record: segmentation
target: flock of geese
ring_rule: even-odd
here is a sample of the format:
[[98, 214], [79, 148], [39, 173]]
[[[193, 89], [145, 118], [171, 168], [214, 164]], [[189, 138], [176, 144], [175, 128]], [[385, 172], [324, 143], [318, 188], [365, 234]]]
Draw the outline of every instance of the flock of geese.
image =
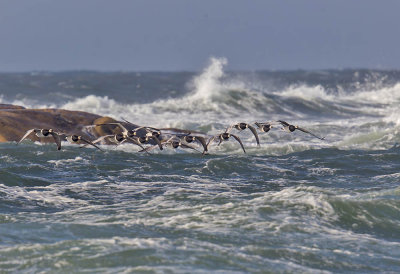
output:
[[92, 146], [97, 149], [102, 150], [98, 145], [104, 143], [113, 144], [117, 146], [124, 143], [131, 143], [139, 147], [141, 152], [148, 153], [154, 149], [162, 149], [170, 147], [174, 149], [179, 148], [196, 150], [204, 155], [209, 153], [210, 145], [215, 143], [219, 146], [222, 142], [227, 141], [232, 137], [239, 143], [244, 153], [246, 153], [245, 148], [239, 136], [231, 133], [233, 130], [242, 131], [249, 129], [253, 134], [258, 146], [260, 146], [259, 136], [257, 130], [262, 133], [268, 133], [275, 125], [280, 125], [282, 130], [290, 133], [299, 130], [321, 140], [326, 138], [320, 137], [305, 129], [295, 125], [290, 124], [282, 120], [271, 122], [254, 122], [255, 127], [248, 123], [237, 123], [230, 126], [223, 132], [213, 136], [209, 136], [198, 132], [182, 131], [178, 131], [171, 129], [160, 129], [144, 126], [138, 126], [124, 119], [124, 122], [117, 122], [98, 124], [86, 126], [87, 129], [98, 127], [112, 126], [119, 128], [118, 133], [103, 135], [96, 139], [90, 140], [80, 135], [69, 135], [55, 131], [54, 129], [34, 128], [27, 131], [22, 138], [18, 141], [17, 145], [32, 134], [40, 138], [52, 138], [57, 146], [57, 150], [61, 150], [62, 141], [67, 141], [72, 144], [77, 144], [82, 146], [80, 147]]

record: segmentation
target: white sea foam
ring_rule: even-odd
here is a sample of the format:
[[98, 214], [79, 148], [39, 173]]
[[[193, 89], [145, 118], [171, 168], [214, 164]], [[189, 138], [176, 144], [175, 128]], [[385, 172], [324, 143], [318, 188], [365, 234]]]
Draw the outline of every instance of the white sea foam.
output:
[[40, 188], [30, 189], [23, 187], [15, 186], [11, 187], [0, 184], [0, 191], [7, 194], [8, 199], [17, 200], [25, 199], [32, 202], [42, 205], [50, 204], [59, 207], [66, 205], [86, 205], [87, 203], [86, 201], [68, 197], [59, 193], [61, 188], [52, 186], [44, 187]]
[[[337, 132], [331, 132], [331, 140], [343, 140], [343, 136], [349, 140], [335, 145], [343, 145], [348, 147], [360, 145], [358, 141], [352, 142], [354, 134], [369, 134], [368, 129], [360, 130], [358, 126], [372, 122], [384, 124], [377, 128], [378, 132], [385, 124], [392, 123], [400, 127], [400, 117], [396, 112], [400, 96], [400, 84], [375, 90], [364, 91], [329, 93], [321, 86], [310, 87], [305, 85], [289, 86], [285, 90], [272, 92], [277, 98], [281, 98], [281, 110], [287, 113], [283, 115], [273, 113], [277, 105], [268, 95], [268, 89], [263, 93], [252, 91], [245, 82], [227, 78], [223, 70], [227, 63], [226, 59], [212, 58], [208, 67], [190, 82], [191, 92], [181, 98], [171, 99], [162, 99], [148, 104], [125, 104], [117, 102], [111, 98], [92, 95], [77, 99], [62, 106], [64, 108], [74, 110], [78, 109], [118, 118], [126, 118], [137, 124], [146, 124], [161, 127], [175, 127], [206, 130], [213, 134], [218, 132], [231, 123], [241, 121], [269, 120], [271, 118], [280, 119], [284, 118], [295, 121], [307, 127], [322, 123], [340, 127]], [[346, 119], [322, 120], [317, 117], [312, 118], [285, 106], [285, 99], [296, 98], [302, 100], [306, 106], [324, 111], [332, 106], [332, 113], [341, 115], [345, 114]], [[270, 106], [272, 111], [267, 111]], [[329, 126], [324, 128], [329, 131]]]
[[223, 87], [220, 82], [220, 79], [225, 75], [223, 69], [225, 65], [227, 65], [227, 58], [211, 58], [209, 66], [198, 76], [194, 78], [191, 84], [194, 91], [190, 96], [194, 99], [203, 99], [203, 98], [207, 99], [220, 92]]
[[321, 86], [319, 85], [315, 86], [299, 85], [288, 86], [285, 90], [281, 91], [277, 91], [273, 94], [283, 97], [288, 98], [299, 98], [306, 101], [314, 101], [320, 99], [320, 100], [331, 101], [335, 99], [335, 95], [331, 94], [328, 94], [325, 89]]
[[271, 104], [271, 100], [259, 93], [251, 90], [241, 81], [226, 78], [223, 69], [227, 63], [226, 59], [222, 59], [212, 58], [208, 67], [199, 75], [192, 80], [188, 85], [192, 89], [189, 93], [180, 98], [168, 99], [160, 99], [151, 103], [143, 104], [126, 104], [118, 102], [106, 96], [102, 97], [94, 95], [90, 95], [82, 98], [78, 98], [59, 107], [66, 109], [86, 111], [120, 119], [124, 117], [138, 124], [150, 124], [156, 126], [162, 126], [166, 127], [184, 123], [192, 123], [196, 121], [197, 126], [222, 121], [234, 121], [248, 112], [254, 115], [258, 115], [256, 109], [263, 105], [267, 106]]
[[[352, 148], [375, 149], [386, 148], [400, 141], [400, 116], [398, 109], [400, 102], [400, 83], [385, 87], [381, 84], [360, 86], [357, 90], [333, 92], [325, 90], [321, 85], [310, 86], [302, 84], [288, 86], [281, 90], [270, 91], [267, 86], [263, 86], [259, 83], [249, 83], [243, 76], [237, 77], [225, 73], [224, 69], [227, 64], [226, 58], [211, 58], [208, 66], [187, 84], [190, 91], [181, 97], [177, 98], [158, 99], [150, 103], [130, 103], [120, 102], [107, 96], [88, 95], [84, 97], [74, 99], [64, 104], [56, 106], [52, 104], [45, 105], [41, 103], [30, 101], [15, 101], [10, 103], [18, 104], [28, 107], [58, 107], [71, 110], [78, 110], [90, 112], [119, 119], [125, 118], [138, 125], [146, 125], [158, 127], [175, 127], [202, 131], [209, 134], [217, 134], [233, 123], [242, 122], [266, 121], [282, 119], [297, 124], [318, 134], [326, 137], [330, 144], [343, 149]], [[291, 137], [299, 139], [306, 146], [316, 146], [313, 138], [297, 131]], [[279, 145], [289, 148], [292, 139], [272, 137], [273, 142], [280, 141]], [[253, 145], [252, 138], [242, 134], [246, 147]], [[4, 97], [0, 97], [0, 102], [9, 103], [4, 101]], [[227, 147], [237, 148], [227, 144]]]
[[381, 104], [391, 105], [400, 103], [400, 83], [395, 84], [395, 85], [387, 87], [380, 87], [379, 89], [369, 90], [361, 90], [351, 93], [344, 94], [341, 96], [343, 100], [354, 101], [358, 102], [362, 104], [366, 103]]
[[46, 103], [40, 102], [36, 101], [38, 100], [29, 99], [25, 97], [21, 99], [17, 99], [10, 101], [4, 99], [4, 95], [2, 94], [0, 94], [0, 104], [11, 104], [13, 105], [22, 106], [26, 108], [34, 108], [39, 109], [50, 108], [54, 108], [58, 107], [55, 103], [45, 102]]
[[327, 216], [331, 218], [335, 217], [335, 211], [332, 207], [328, 200], [329, 195], [322, 193], [320, 188], [312, 187], [298, 186], [300, 187], [289, 187], [277, 192], [268, 195], [268, 200], [273, 203], [277, 202], [281, 202], [289, 206], [290, 204], [298, 206], [303, 206], [310, 207], [312, 211], [320, 214], [322, 213]]
[[79, 156], [78, 156], [73, 159], [69, 159], [55, 160], [49, 160], [48, 162], [53, 164], [57, 167], [61, 165], [64, 165], [70, 163], [82, 162], [82, 164], [88, 164], [89, 162], [90, 161], [86, 160]]
[[18, 162], [18, 160], [8, 155], [2, 155], [1, 157], [0, 155], [0, 160], [8, 163], [13, 163]]
[[357, 103], [362, 105], [367, 103], [370, 104], [396, 104], [400, 103], [400, 82], [392, 86], [382, 87], [375, 89], [368, 90], [362, 89], [351, 92], [341, 92], [333, 93], [335, 92], [328, 93], [323, 87], [319, 85], [314, 86], [302, 85], [296, 85], [287, 87], [285, 90], [279, 91], [275, 91], [274, 94], [288, 98], [300, 98], [307, 101], [317, 100], [317, 99], [334, 102], [340, 101], [354, 104]]

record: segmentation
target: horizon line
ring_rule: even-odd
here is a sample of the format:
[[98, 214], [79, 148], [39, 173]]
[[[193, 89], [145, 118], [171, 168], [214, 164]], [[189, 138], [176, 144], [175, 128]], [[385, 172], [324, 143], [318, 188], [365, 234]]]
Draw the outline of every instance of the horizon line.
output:
[[[160, 70], [156, 69], [152, 70], [138, 70], [112, 69], [108, 70], [102, 69], [87, 69], [83, 68], [81, 69], [61, 69], [49, 70], [45, 69], [31, 70], [0, 70], [0, 74], [31, 74], [38, 73], [36, 74], [57, 73], [198, 73], [204, 70], [203, 69], [199, 70]], [[357, 67], [347, 67], [345, 68], [319, 68], [307, 69], [303, 68], [283, 69], [256, 69], [252, 70], [248, 69], [226, 69], [225, 72], [228, 73], [246, 73], [251, 72], [255, 73], [260, 72], [297, 72], [302, 71], [307, 72], [330, 71], [400, 71], [400, 68], [379, 68]]]

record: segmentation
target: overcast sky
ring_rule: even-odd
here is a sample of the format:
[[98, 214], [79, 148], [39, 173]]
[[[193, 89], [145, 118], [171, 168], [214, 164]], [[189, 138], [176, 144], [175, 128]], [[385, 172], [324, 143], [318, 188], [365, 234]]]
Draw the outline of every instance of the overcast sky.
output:
[[51, 71], [88, 69], [92, 70], [165, 71], [199, 70], [207, 64], [210, 57], [227, 57], [229, 70], [359, 68], [400, 69], [400, 0], [336, 0], [332, 1], [314, 0], [273, 1], [265, 0], [256, 1], [248, 0], [43, 0], [0, 0], [0, 71], [23, 71], [42, 70]]

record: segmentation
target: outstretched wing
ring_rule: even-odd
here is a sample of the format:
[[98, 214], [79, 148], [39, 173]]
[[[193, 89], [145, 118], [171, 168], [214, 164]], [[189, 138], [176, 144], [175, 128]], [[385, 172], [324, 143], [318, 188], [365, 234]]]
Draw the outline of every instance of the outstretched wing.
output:
[[163, 141], [163, 144], [171, 143], [172, 140], [178, 136], [173, 135], [175, 136], [172, 136], [168, 139], [165, 141]]
[[248, 127], [251, 131], [255, 137], [256, 139], [257, 145], [260, 146], [259, 138], [256, 130], [253, 126], [249, 125], [248, 126]]
[[61, 140], [59, 135], [57, 134], [59, 133], [51, 132], [50, 133], [52, 136], [57, 146], [57, 149], [60, 150], [61, 150]]
[[29, 130], [25, 133], [25, 134], [20, 140], [17, 144], [18, 145], [20, 143], [28, 136], [37, 129], [31, 129]]
[[[267, 125], [271, 125], [269, 126], [276, 125], [278, 123], [282, 124], [280, 123], [282, 122], [277, 121], [272, 121], [268, 122], [254, 122], [254, 123], [257, 127], [261, 127]], [[288, 123], [285, 122], [287, 125]], [[283, 122], [285, 121], [281, 121]]]
[[120, 145], [121, 145], [127, 141], [127, 139], [123, 139], [123, 140], [117, 143], [115, 143], [115, 145], [114, 149], [115, 149]]
[[160, 132], [161, 134], [161, 130], [157, 128], [151, 127], [146, 127], [146, 129], [148, 129], [152, 131]]
[[135, 139], [130, 137], [127, 137], [127, 139], [128, 139], [134, 143], [134, 144], [139, 146], [140, 147], [144, 150], [146, 149]]
[[299, 127], [297, 127], [295, 128], [301, 131], [309, 134], [321, 140], [325, 140], [325, 137], [320, 137], [309, 131]]
[[[138, 152], [144, 152], [148, 153], [149, 151], [154, 149], [160, 146], [157, 145], [154, 145], [146, 148], [144, 148]], [[162, 142], [162, 145], [166, 145], [171, 143], [174, 138], [176, 138], [176, 136], [173, 136], [169, 138], [169, 139]]]
[[95, 126], [111, 125], [116, 125], [120, 127], [124, 133], [126, 133], [129, 131], [120, 123], [116, 122], [112, 122], [110, 123], [96, 124]]
[[159, 131], [159, 129], [149, 127], [141, 126], [139, 127], [138, 125], [134, 124], [122, 117], [122, 120], [127, 123], [135, 127], [137, 127], [133, 130], [136, 131], [143, 128], [153, 129]]
[[225, 133], [229, 133], [237, 124], [234, 124], [230, 126], [225, 130]]
[[87, 144], [92, 146], [102, 151], [103, 150], [92, 142], [83, 138], [80, 139]]
[[238, 136], [231, 134], [231, 136], [235, 138], [240, 144], [244, 152], [245, 154], [246, 152], [242, 142]]
[[208, 150], [208, 149], [205, 138], [200, 136], [195, 136], [196, 140], [198, 140], [198, 142], [202, 145], [204, 150], [203, 151], [203, 152], [207, 152]]
[[151, 154], [148, 152], [154, 149], [159, 147], [157, 146], [159, 145], [155, 145], [151, 146], [144, 148], [138, 152], [144, 152], [148, 154]]
[[151, 138], [155, 140], [158, 145], [160, 150], [163, 150], [163, 147], [160, 141], [157, 137], [153, 136]]
[[182, 149], [183, 148], [187, 148], [192, 149], [200, 153], [202, 153], [202, 152], [198, 150], [194, 147], [187, 144], [181, 144]]
[[136, 127], [138, 127], [138, 125], [134, 124], [122, 117], [122, 120], [127, 123]]
[[91, 142], [94, 144], [95, 144], [100, 142], [106, 138], [112, 137], [116, 135], [106, 135], [102, 136], [97, 139]]
[[208, 148], [211, 143], [216, 139], [214, 138], [220, 137], [220, 135], [216, 135], [216, 136], [211, 137], [207, 143], [206, 147], [207, 145], [207, 150], [208, 152]]
[[282, 120], [278, 120], [277, 122], [278, 122], [282, 125], [287, 127], [291, 125], [290, 124]]

